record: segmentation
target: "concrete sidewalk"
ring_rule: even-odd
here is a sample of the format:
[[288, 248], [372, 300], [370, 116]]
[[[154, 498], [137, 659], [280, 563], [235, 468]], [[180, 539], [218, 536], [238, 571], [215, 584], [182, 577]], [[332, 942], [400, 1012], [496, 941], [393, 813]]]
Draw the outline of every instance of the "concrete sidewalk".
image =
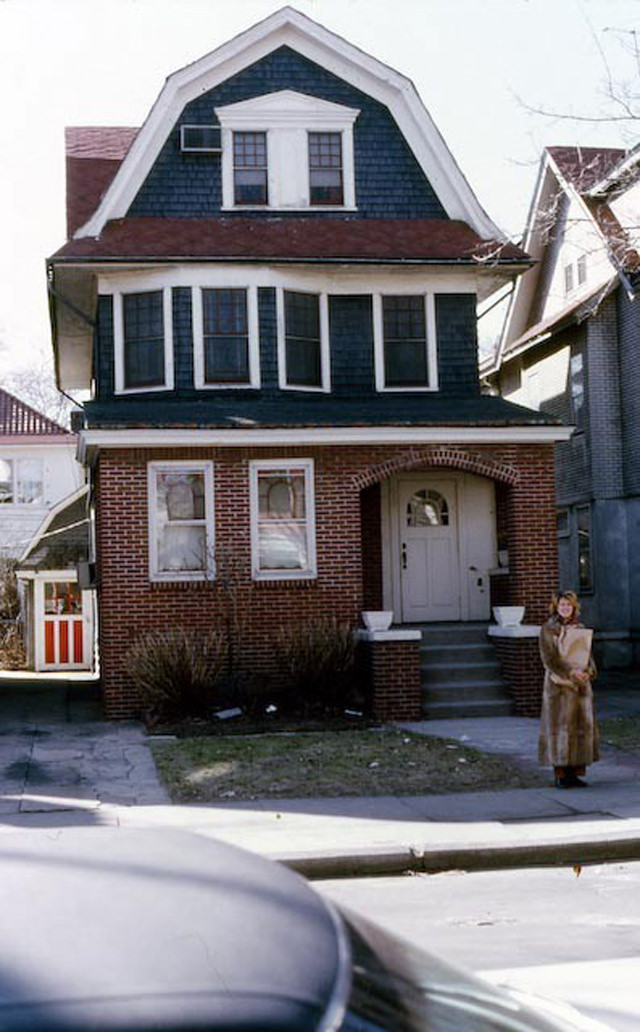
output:
[[[334, 877], [361, 874], [580, 862], [640, 858], [640, 758], [605, 748], [603, 759], [589, 770], [589, 789], [559, 791], [550, 783], [542, 788], [425, 796], [251, 801], [188, 806], [171, 805], [157, 777], [145, 732], [138, 724], [108, 724], [79, 717], [77, 708], [61, 720], [59, 711], [41, 721], [33, 708], [11, 721], [9, 709], [0, 706], [0, 831], [59, 828], [80, 824], [178, 828], [215, 837], [282, 861], [312, 877]], [[507, 717], [462, 721], [429, 721], [405, 726], [421, 733], [446, 737], [534, 765], [538, 721]], [[597, 700], [600, 716], [640, 713], [640, 690], [628, 685]], [[88, 697], [80, 705], [88, 716]]]

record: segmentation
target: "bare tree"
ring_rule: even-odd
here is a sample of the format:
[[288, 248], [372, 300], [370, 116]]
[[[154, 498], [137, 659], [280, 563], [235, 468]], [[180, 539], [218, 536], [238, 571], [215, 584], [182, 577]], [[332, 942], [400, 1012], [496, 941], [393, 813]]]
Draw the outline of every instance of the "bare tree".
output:
[[73, 407], [73, 399], [57, 389], [51, 360], [43, 354], [40, 359], [25, 367], [10, 373], [3, 377], [2, 385], [7, 390], [35, 409], [61, 425], [68, 428], [70, 413]]

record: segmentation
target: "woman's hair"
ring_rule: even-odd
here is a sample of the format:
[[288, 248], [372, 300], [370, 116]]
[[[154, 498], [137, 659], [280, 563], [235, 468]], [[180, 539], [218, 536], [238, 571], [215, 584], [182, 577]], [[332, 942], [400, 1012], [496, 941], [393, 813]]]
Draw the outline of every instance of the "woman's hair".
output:
[[578, 617], [581, 609], [578, 597], [573, 591], [563, 591], [553, 595], [550, 603], [549, 610], [552, 615], [556, 615], [558, 605], [561, 599], [564, 599], [572, 605], [573, 609], [573, 617]]

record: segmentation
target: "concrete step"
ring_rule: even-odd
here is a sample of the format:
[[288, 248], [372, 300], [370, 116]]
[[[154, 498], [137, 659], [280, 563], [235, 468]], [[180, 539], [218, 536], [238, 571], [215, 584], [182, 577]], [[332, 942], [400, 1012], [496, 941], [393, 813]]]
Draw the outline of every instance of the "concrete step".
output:
[[487, 643], [487, 634], [488, 624], [464, 624], [448, 624], [439, 626], [431, 624], [413, 628], [421, 630], [423, 646], [455, 646], [467, 644], [483, 645]]
[[459, 660], [466, 663], [483, 662], [490, 662], [495, 660], [496, 654], [493, 644], [487, 643], [464, 642], [456, 644], [422, 644], [420, 648], [421, 658], [421, 664], [425, 666], [435, 664], [437, 665]]
[[436, 684], [454, 685], [462, 681], [466, 682], [483, 683], [496, 681], [501, 684], [501, 666], [496, 658], [488, 662], [478, 663], [471, 663], [453, 662], [445, 664], [421, 664], [421, 680], [425, 685]]
[[474, 701], [505, 700], [508, 696], [502, 679], [491, 683], [461, 682], [454, 685], [436, 685], [422, 686], [421, 695], [424, 707], [428, 708], [431, 702], [456, 702], [464, 700]]
[[497, 700], [467, 702], [469, 701], [430, 703], [423, 709], [424, 718], [435, 720], [475, 718], [503, 716], [510, 716], [513, 712], [513, 706], [509, 699]]

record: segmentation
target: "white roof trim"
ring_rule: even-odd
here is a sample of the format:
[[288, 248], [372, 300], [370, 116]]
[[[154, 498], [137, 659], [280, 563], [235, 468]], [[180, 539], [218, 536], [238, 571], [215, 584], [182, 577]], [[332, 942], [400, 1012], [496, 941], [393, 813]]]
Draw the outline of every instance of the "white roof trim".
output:
[[410, 80], [290, 7], [285, 7], [204, 57], [169, 76], [160, 94], [99, 206], [89, 221], [77, 230], [74, 237], [99, 236], [107, 220], [124, 217], [185, 105], [280, 46], [287, 45], [387, 106], [394, 117], [441, 203], [451, 218], [467, 222], [483, 238], [501, 238], [502, 234], [481, 206], [447, 147]]
[[89, 485], [85, 484], [69, 495], [68, 495], [50, 509], [37, 530], [21, 555], [18, 564], [22, 563], [45, 535], [48, 528], [56, 516], [67, 507], [73, 504], [84, 495], [88, 494], [89, 490]]
[[245, 125], [251, 127], [266, 124], [273, 127], [309, 121], [311, 129], [319, 124], [332, 126], [339, 125], [351, 126], [361, 112], [357, 109], [326, 101], [292, 90], [280, 90], [242, 101], [214, 108], [222, 128], [228, 126], [237, 127]]
[[569, 439], [574, 428], [570, 426], [521, 425], [479, 427], [471, 426], [397, 427], [391, 426], [342, 428], [338, 427], [318, 427], [283, 429], [228, 430], [220, 429], [165, 429], [85, 430], [80, 433], [79, 459], [85, 462], [88, 452], [98, 449], [124, 448], [173, 447], [177, 448], [218, 447], [328, 446], [362, 444], [417, 444], [550, 443]]

